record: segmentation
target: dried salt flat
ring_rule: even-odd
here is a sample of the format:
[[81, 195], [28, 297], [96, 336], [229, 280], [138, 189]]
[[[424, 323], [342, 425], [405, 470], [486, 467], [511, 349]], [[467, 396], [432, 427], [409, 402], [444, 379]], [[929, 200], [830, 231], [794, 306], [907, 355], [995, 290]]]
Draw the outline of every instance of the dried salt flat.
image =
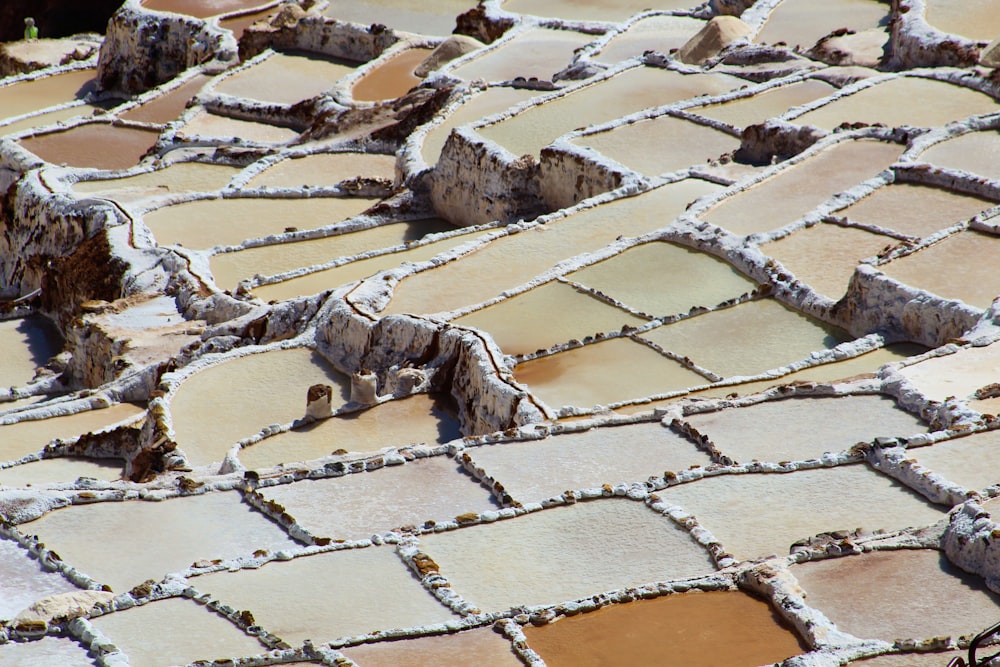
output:
[[[997, 382], [997, 355], [1000, 355], [1000, 346], [994, 344], [988, 346], [964, 348], [953, 354], [931, 357], [900, 369], [900, 374], [928, 399], [942, 401], [951, 396], [961, 399], [970, 399], [978, 389]], [[970, 407], [988, 412], [998, 404], [994, 399], [970, 402]]]
[[772, 369], [776, 369], [806, 358], [813, 352], [831, 348], [850, 339], [848, 333], [793, 310], [775, 299], [770, 298], [751, 301], [728, 308], [706, 313], [665, 325], [642, 334], [642, 337], [677, 355], [688, 358], [698, 365], [722, 377], [751, 376]]
[[871, 140], [856, 140], [839, 143], [781, 171], [748, 189], [724, 200], [704, 213], [700, 217], [733, 233], [742, 235], [777, 229], [800, 218], [834, 195], [874, 176], [891, 165], [902, 153], [903, 146]]
[[[925, 237], [969, 219], [982, 211], [994, 207], [996, 203], [987, 199], [940, 188], [908, 183], [894, 183], [881, 188], [847, 208], [837, 211], [836, 215], [845, 217], [853, 222], [865, 225], [871, 225], [916, 237]], [[920, 159], [926, 159], [926, 152]]]
[[729, 667], [754, 667], [778, 662], [805, 651], [807, 647], [779, 618], [767, 603], [742, 592], [696, 591], [611, 606], [536, 627], [527, 625], [524, 630], [529, 647], [538, 653], [549, 667], [578, 667], [614, 664], [655, 664], [667, 659], [670, 663], [696, 667], [709, 667], [723, 664]]
[[87, 651], [82, 645], [71, 639], [51, 636], [47, 636], [39, 640], [27, 642], [10, 642], [0, 646], [0, 662], [9, 667], [97, 667], [97, 663], [89, 656]]
[[234, 289], [239, 281], [257, 275], [276, 275], [296, 269], [325, 263], [339, 257], [348, 257], [364, 253], [372, 249], [397, 246], [418, 240], [426, 235], [454, 229], [451, 225], [437, 218], [423, 220], [391, 222], [367, 229], [316, 239], [293, 242], [283, 242], [243, 249], [236, 252], [215, 254], [210, 259], [209, 264], [217, 285], [225, 289]]
[[[979, 578], [961, 571], [936, 550], [901, 550], [897, 551], [875, 551], [858, 555], [796, 564], [789, 568], [805, 591], [805, 603], [821, 611], [842, 630], [861, 638], [876, 638], [892, 642], [898, 639], [928, 639], [945, 635], [970, 637], [990, 624], [1000, 611], [1000, 596], [988, 590]], [[886, 608], [892, 609], [892, 613], [885, 613]]]
[[432, 557], [458, 594], [484, 611], [502, 611], [517, 605], [553, 604], [639, 584], [706, 574], [716, 570], [707, 552], [683, 529], [636, 501], [615, 498], [584, 502], [548, 509], [507, 520], [421, 536], [420, 549]]
[[38, 453], [51, 441], [57, 438], [71, 438], [89, 432], [99, 431], [121, 422], [133, 420], [144, 412], [144, 408], [130, 403], [119, 403], [103, 409], [94, 409], [63, 416], [52, 416], [42, 419], [26, 419], [0, 426], [0, 459], [7, 461], [15, 461], [26, 455]]
[[960, 485], [970, 490], [978, 491], [1000, 483], [1000, 432], [990, 431], [961, 438], [938, 442], [931, 446], [909, 449], [906, 453], [906, 458], [915, 460], [917, 464], [939, 475], [949, 481]]
[[752, 96], [718, 104], [692, 108], [690, 112], [708, 118], [724, 122], [739, 128], [761, 123], [770, 118], [780, 116], [791, 108], [828, 96], [836, 90], [832, 85], [816, 79], [805, 80], [769, 89]]
[[[198, 661], [258, 655], [267, 652], [267, 647], [255, 638], [246, 634], [232, 622], [192, 600], [181, 598], [169, 598], [119, 611], [92, 619], [91, 624], [125, 654], [131, 667], [164, 667], [187, 664]], [[169, 628], [168, 632], [150, 631], [154, 628]]]
[[[237, 441], [256, 434], [262, 428], [275, 424], [289, 424], [305, 415], [306, 391], [312, 384], [327, 384], [334, 387], [335, 408], [349, 399], [349, 379], [329, 365], [319, 354], [308, 349], [298, 348], [265, 352], [237, 357], [199, 371], [184, 381], [177, 389], [170, 403], [176, 441], [195, 466], [221, 461]], [[220, 411], [217, 402], [221, 396], [225, 396], [225, 411]]]
[[716, 185], [695, 179], [686, 179], [645, 193], [583, 210], [561, 219], [492, 241], [487, 246], [431, 271], [425, 271], [404, 279], [395, 287], [393, 299], [381, 314], [441, 312], [479, 303], [494, 297], [503, 291], [527, 282], [565, 258], [596, 251], [621, 236], [637, 236], [669, 225], [692, 199], [719, 189]]
[[94, 194], [123, 203], [131, 202], [154, 196], [160, 196], [176, 193], [220, 190], [227, 186], [230, 181], [240, 170], [232, 166], [194, 162], [182, 162], [172, 164], [157, 170], [120, 178], [82, 181], [73, 184], [72, 189], [81, 195]]
[[551, 80], [553, 75], [568, 66], [573, 58], [574, 51], [592, 41], [594, 36], [567, 30], [549, 29], [536, 27], [525, 30], [500, 46], [449, 71], [451, 75], [470, 81], [480, 79], [490, 82], [508, 81], [518, 77], [529, 78], [533, 77], [546, 81]]
[[426, 521], [448, 521], [461, 514], [496, 509], [496, 504], [488, 490], [462, 471], [461, 465], [449, 457], [437, 457], [414, 460], [403, 465], [323, 480], [308, 480], [259, 490], [262, 496], [279, 504], [314, 536], [338, 539], [361, 539], [405, 526], [420, 526]]
[[618, 126], [613, 129], [572, 139], [572, 143], [591, 148], [633, 170], [648, 176], [654, 176], [698, 165], [733, 151], [739, 147], [739, 139], [716, 129], [669, 116], [662, 116], [657, 118]]
[[247, 239], [283, 233], [290, 227], [302, 230], [323, 227], [357, 215], [378, 201], [368, 198], [339, 197], [335, 198], [267, 199], [257, 198], [201, 200], [167, 206], [147, 213], [142, 217], [160, 245], [182, 245], [189, 248], [209, 248], [219, 245], [236, 245]]
[[[105, 123], [92, 123], [75, 126], [71, 129], [51, 132], [20, 140], [20, 144], [43, 160], [57, 165], [62, 164], [75, 167], [103, 169], [126, 169], [137, 164], [142, 157], [154, 144], [159, 136], [157, 132], [131, 127], [115, 126]], [[95, 145], [103, 146], [101, 151], [92, 150]]]
[[[916, 127], [934, 127], [975, 115], [990, 113], [1000, 110], [1000, 106], [989, 96], [973, 89], [927, 78], [913, 77], [896, 77], [863, 89], [848, 96], [839, 98], [821, 107], [794, 118], [793, 122], [800, 125], [807, 124], [830, 130], [845, 122], [883, 123], [891, 128], [906, 125]], [[903, 99], [908, 100], [908, 104], [899, 104], [894, 101]]]
[[493, 667], [521, 667], [522, 663], [513, 652], [510, 642], [491, 628], [482, 628], [462, 632], [400, 640], [363, 644], [342, 649], [342, 653], [362, 667], [423, 667], [430, 664], [445, 665], [489, 665]]
[[947, 508], [934, 506], [911, 490], [861, 463], [824, 469], [801, 470], [791, 473], [736, 474], [707, 477], [696, 482], [673, 486], [659, 493], [664, 503], [679, 506], [692, 515], [718, 539], [728, 552], [741, 560], [787, 554], [790, 546], [798, 540], [823, 532], [861, 528], [870, 531], [881, 529], [891, 530], [929, 525], [943, 518]]
[[925, 19], [929, 25], [943, 32], [962, 36], [973, 40], [989, 42], [997, 38], [1000, 33], [1000, 20], [995, 3], [991, 0], [925, 0]]
[[270, 166], [247, 182], [246, 188], [299, 188], [305, 186], [326, 186], [357, 178], [387, 179], [392, 180], [394, 176], [395, 157], [391, 155], [345, 152], [343, 153], [316, 153], [282, 160]]
[[572, 406], [587, 408], [673, 392], [683, 392], [692, 387], [701, 386], [710, 383], [707, 378], [660, 354], [647, 346], [627, 338], [614, 338], [520, 363], [513, 370], [515, 378], [551, 407]]
[[95, 69], [79, 69], [12, 84], [0, 88], [0, 120], [15, 117], [83, 99], [87, 94], [96, 90]]
[[888, 19], [888, 6], [875, 0], [783, 0], [771, 12], [755, 39], [757, 43], [772, 44], [783, 42], [791, 46], [799, 45], [804, 49], [809, 49], [821, 38], [833, 31], [845, 27], [856, 32], [887, 25]]
[[623, 326], [640, 326], [648, 321], [621, 309], [609, 305], [568, 285], [552, 281], [499, 303], [452, 320], [453, 324], [473, 327], [487, 332], [507, 355], [524, 355], [575, 339], [579, 340], [599, 332], [619, 331]]
[[334, 451], [369, 452], [392, 446], [400, 447], [417, 443], [443, 444], [461, 437], [460, 425], [441, 404], [445, 402], [444, 397], [424, 394], [419, 394], [402, 399], [387, 401], [362, 411], [341, 413], [334, 417], [277, 434], [239, 451], [238, 458], [243, 465], [251, 469], [259, 469], [296, 461], [308, 461], [331, 455]]
[[1000, 179], [1000, 130], [986, 130], [977, 132], [970, 132], [933, 145], [917, 158], [943, 168], [960, 169], [996, 180]]
[[874, 257], [886, 247], [898, 243], [894, 237], [879, 235], [863, 229], [828, 223], [822, 223], [800, 230], [773, 242], [763, 244], [759, 247], [763, 253], [775, 259], [797, 279], [813, 288], [816, 292], [838, 301], [845, 293], [856, 268], [862, 259]]
[[324, 11], [324, 15], [342, 21], [348, 21], [364, 25], [381, 24], [396, 30], [429, 35], [450, 35], [454, 30], [457, 16], [472, 8], [477, 4], [474, 0], [429, 0], [416, 5], [410, 0], [363, 0], [348, 2], [340, 0], [331, 3]]
[[502, 121], [476, 130], [480, 135], [499, 144], [515, 155], [530, 154], [535, 155], [558, 137], [576, 129], [610, 121], [647, 108], [670, 104], [701, 95], [715, 95], [736, 88], [743, 83], [740, 79], [720, 74], [685, 74], [653, 67], [636, 67], [594, 84], [588, 85]]
[[[45, 571], [37, 560], [31, 557], [27, 551], [14, 541], [0, 538], [0, 619], [10, 620], [37, 600], [52, 595], [79, 590], [72, 584], [58, 573]], [[0, 660], [5, 657], [0, 644]]]
[[293, 646], [310, 639], [317, 644], [380, 630], [430, 625], [455, 619], [451, 612], [423, 588], [391, 545], [345, 550], [296, 558], [289, 561], [273, 561], [258, 569], [216, 573], [192, 578], [189, 583], [197, 590], [238, 609], [251, 611], [258, 625]]
[[621, 426], [596, 428], [581, 432], [551, 436], [544, 439], [482, 446], [466, 449], [465, 453], [492, 478], [501, 482], [505, 490], [518, 502], [535, 502], [558, 496], [565, 491], [599, 488], [605, 484], [644, 482], [651, 476], [661, 476], [665, 470], [680, 470], [711, 463], [709, 455], [658, 422]]
[[653, 50], [662, 53], [669, 53], [671, 49], [680, 48], [705, 26], [705, 21], [685, 16], [649, 16], [631, 24], [627, 30], [617, 35], [593, 57], [594, 61], [606, 64], [614, 64], [636, 56], [641, 56], [647, 51]]
[[1000, 249], [1000, 238], [992, 235], [971, 230], [967, 230], [952, 235], [912, 254], [897, 258], [879, 267], [886, 275], [910, 286], [922, 289], [947, 299], [957, 299], [975, 308], [987, 309], [1000, 292], [1000, 281], [991, 267]]
[[291, 104], [318, 96], [329, 90], [337, 81], [353, 72], [357, 63], [328, 58], [303, 52], [276, 52], [264, 59], [250, 65], [219, 82], [213, 89], [216, 93], [277, 104]]
[[38, 535], [48, 548], [55, 550], [66, 563], [100, 583], [108, 585], [116, 592], [125, 592], [149, 579], [159, 581], [168, 573], [182, 571], [198, 560], [249, 557], [257, 550], [277, 551], [297, 545], [277, 525], [242, 501], [241, 495], [234, 492], [217, 492], [156, 502], [136, 500], [120, 502], [110, 501], [73, 506], [53, 511], [33, 521], [19, 525], [24, 534]]
[[82, 477], [109, 481], [118, 480], [122, 476], [124, 461], [117, 459], [89, 459], [78, 457], [62, 457], [47, 459], [0, 469], [0, 487], [25, 487], [57, 483], [70, 483]]
[[192, 138], [238, 138], [248, 141], [266, 144], [280, 144], [289, 142], [299, 136], [299, 132], [291, 128], [259, 122], [243, 120], [199, 110], [191, 116], [183, 126], [178, 129], [178, 136]]
[[770, 401], [746, 407], [692, 415], [683, 419], [710, 439], [722, 454], [744, 463], [755, 459], [770, 462], [799, 461], [821, 457], [825, 452], [845, 452], [859, 442], [870, 442], [879, 437], [904, 437], [925, 432], [928, 427], [915, 416], [898, 408], [892, 399], [875, 394], [826, 398], [794, 398], [781, 401]]

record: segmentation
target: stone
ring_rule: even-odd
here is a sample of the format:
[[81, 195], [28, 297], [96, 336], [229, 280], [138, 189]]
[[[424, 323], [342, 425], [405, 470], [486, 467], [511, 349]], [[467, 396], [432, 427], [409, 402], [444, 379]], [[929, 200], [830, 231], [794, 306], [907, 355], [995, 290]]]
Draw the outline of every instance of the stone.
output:
[[14, 620], [14, 625], [18, 627], [38, 623], [47, 624], [60, 623], [89, 615], [96, 606], [110, 603], [116, 595], [111, 592], [88, 590], [83, 590], [66, 593], [58, 594], [42, 598], [18, 614]]
[[423, 60], [414, 71], [414, 75], [423, 78], [447, 63], [484, 46], [482, 42], [472, 37], [464, 35], [452, 35], [435, 48], [428, 57]]
[[726, 47], [751, 33], [751, 27], [735, 16], [718, 16], [713, 18], [678, 51], [677, 58], [682, 62], [693, 65], [701, 65], [718, 54]]
[[1000, 38], [997, 38], [982, 50], [979, 59], [979, 64], [985, 67], [996, 68], [1000, 67]]

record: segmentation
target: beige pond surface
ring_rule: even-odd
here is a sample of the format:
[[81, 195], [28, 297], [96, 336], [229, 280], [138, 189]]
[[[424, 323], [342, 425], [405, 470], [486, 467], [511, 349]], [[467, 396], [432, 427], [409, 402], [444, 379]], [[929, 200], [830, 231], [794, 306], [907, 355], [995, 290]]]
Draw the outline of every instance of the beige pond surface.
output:
[[[128, 127], [117, 127], [104, 123], [91, 123], [63, 131], [57, 131], [19, 140], [20, 144], [43, 160], [58, 165], [104, 169], [124, 169], [136, 165], [143, 156], [154, 144], [158, 137], [158, 132]], [[94, 151], [95, 144], [103, 148], [99, 151]]]
[[[262, 654], [267, 648], [254, 638], [246, 634], [226, 618], [191, 600], [183, 598], [171, 598], [102, 616], [92, 620], [92, 624], [125, 654], [133, 667], [166, 667], [170, 665], [187, 664], [198, 660]], [[170, 628], [170, 632], [149, 631], [154, 628]]]
[[683, 10], [693, 8], [692, 0], [593, 0], [582, 2], [570, 0], [507, 0], [502, 4], [505, 11], [524, 14], [573, 20], [620, 22], [634, 14], [652, 9], [663, 10]]
[[506, 354], [515, 355], [526, 354], [574, 339], [580, 340], [594, 334], [620, 330], [624, 325], [639, 326], [648, 321], [634, 316], [626, 311], [604, 303], [567, 285], [553, 281], [497, 304], [453, 320], [454, 324], [474, 327], [487, 332]]
[[711, 477], [692, 483], [678, 485], [659, 492], [665, 502], [679, 506], [690, 513], [722, 543], [726, 550], [741, 560], [785, 554], [794, 542], [823, 532], [861, 528], [870, 531], [881, 529], [891, 530], [929, 525], [943, 518], [947, 508], [936, 507], [914, 492], [863, 464], [855, 464], [826, 469], [804, 470], [791, 473], [736, 474]]
[[253, 294], [266, 301], [287, 299], [314, 294], [367, 277], [379, 272], [399, 265], [404, 262], [421, 262], [471, 240], [467, 235], [459, 235], [454, 237], [438, 241], [408, 250], [381, 255], [348, 263], [337, 267], [312, 273], [299, 277], [254, 288]]
[[961, 169], [994, 179], [1000, 179], [1000, 130], [987, 130], [978, 132], [970, 132], [937, 144], [920, 155], [919, 159], [941, 167]]
[[913, 254], [895, 259], [879, 268], [887, 275], [903, 283], [932, 293], [947, 299], [958, 299], [975, 308], [988, 308], [1000, 291], [1000, 281], [991, 267], [1000, 249], [1000, 238], [989, 234], [967, 230], [952, 235]]
[[199, 18], [204, 18], [254, 8], [266, 4], [268, 0], [142, 0], [142, 5], [148, 9], [185, 14]]
[[451, 71], [452, 75], [469, 81], [480, 79], [490, 82], [506, 81], [519, 77], [529, 78], [534, 77], [544, 81], [551, 80], [551, 76], [570, 65], [575, 50], [593, 41], [594, 36], [567, 30], [532, 28], [521, 33], [501, 46]]
[[831, 348], [851, 338], [847, 333], [808, 317], [784, 305], [775, 299], [767, 298], [744, 303], [733, 307], [696, 316], [657, 328], [641, 335], [671, 352], [687, 357], [700, 366], [724, 377], [753, 375], [807, 358], [811, 352]]
[[214, 89], [217, 93], [281, 104], [291, 104], [318, 96], [331, 88], [336, 81], [353, 72], [357, 64], [301, 52], [275, 52], [263, 61], [252, 65], [222, 80]]
[[509, 641], [490, 627], [461, 632], [396, 641], [386, 641], [350, 647], [342, 650], [345, 655], [362, 667], [424, 667], [428, 665], [487, 665], [491, 667], [521, 667], [523, 663], [516, 656]]
[[857, 32], [887, 24], [889, 7], [875, 0], [783, 0], [771, 13], [754, 41], [759, 43], [774, 44], [782, 41], [793, 47], [798, 45], [805, 49], [811, 48], [820, 38], [835, 30], [845, 27]]
[[916, 460], [918, 464], [936, 473], [949, 481], [976, 492], [1000, 482], [1000, 432], [992, 431], [936, 443], [932, 446], [916, 448], [907, 451], [907, 458]]
[[291, 431], [281, 433], [241, 450], [238, 455], [240, 462], [252, 470], [295, 461], [308, 461], [329, 455], [340, 449], [356, 452], [375, 451], [391, 446], [401, 446], [419, 443], [442, 444], [461, 437], [458, 423], [427, 394], [418, 394], [407, 398], [384, 402], [375, 407], [358, 412], [347, 413]]
[[346, 197], [327, 198], [273, 199], [251, 198], [209, 199], [172, 205], [146, 213], [143, 217], [145, 224], [150, 228], [160, 245], [181, 245], [191, 248], [209, 248], [222, 245], [236, 245], [245, 240], [283, 233], [289, 229], [306, 230], [332, 225], [360, 214], [378, 201], [377, 199]]
[[712, 462], [708, 454], [697, 449], [694, 444], [657, 422], [623, 426], [598, 428], [578, 433], [550, 436], [543, 440], [490, 445], [466, 449], [468, 455], [494, 479], [502, 483], [506, 491], [516, 500], [523, 502], [536, 502], [572, 490], [599, 488], [604, 484], [644, 482], [651, 476], [662, 476], [665, 470], [684, 470], [695, 465], [707, 465]]
[[[349, 379], [338, 372], [317, 353], [303, 347], [247, 355], [214, 365], [191, 376], [178, 387], [170, 403], [176, 441], [195, 466], [221, 461], [232, 446], [239, 440], [255, 434], [262, 428], [274, 424], [287, 424], [305, 415], [307, 388], [314, 384], [328, 384], [334, 387], [334, 409], [349, 399]], [[219, 410], [220, 400], [225, 406], [225, 410]]]
[[422, 158], [430, 165], [435, 165], [451, 131], [456, 127], [473, 122], [511, 107], [539, 94], [539, 91], [506, 87], [491, 87], [473, 96], [452, 113], [440, 124], [431, 129], [425, 136], [421, 151]]
[[[30, 556], [29, 552], [13, 541], [0, 538], [0, 619], [11, 620], [38, 599], [48, 596], [77, 590], [77, 588], [59, 574], [43, 570], [39, 562]], [[3, 645], [0, 645], [0, 660], [4, 659]]]
[[96, 663], [90, 658], [86, 649], [80, 644], [70, 639], [51, 636], [46, 636], [40, 640], [20, 643], [10, 642], [0, 646], [0, 662], [9, 667], [95, 667]]
[[812, 287], [815, 291], [836, 301], [844, 295], [856, 268], [862, 259], [874, 257], [886, 247], [898, 243], [897, 239], [873, 233], [866, 230], [829, 223], [820, 223], [809, 228], [799, 230], [774, 242], [761, 245], [760, 249], [764, 254], [777, 260], [800, 281]]
[[298, 132], [290, 128], [257, 122], [242, 120], [205, 112], [201, 110], [194, 114], [192, 118], [178, 130], [178, 135], [183, 138], [203, 137], [241, 139], [245, 141], [264, 143], [286, 143], [299, 136]]
[[696, 108], [691, 111], [705, 117], [725, 122], [740, 128], [759, 123], [773, 117], [779, 116], [789, 109], [829, 95], [837, 90], [829, 84], [814, 78], [804, 81], [782, 86], [745, 98], [725, 103]]
[[635, 56], [639, 56], [650, 50], [667, 53], [672, 49], [681, 47], [705, 25], [704, 21], [684, 16], [652, 16], [633, 23], [627, 31], [614, 37], [592, 60], [610, 65]]
[[423, 34], [447, 36], [452, 33], [456, 25], [455, 17], [475, 6], [475, 0], [431, 0], [415, 3], [410, 0], [332, 0], [324, 12], [326, 16], [343, 21], [349, 21], [366, 25], [377, 23], [399, 30]]
[[742, 463], [757, 460], [776, 462], [818, 458], [827, 452], [840, 452], [848, 450], [859, 442], [871, 442], [880, 437], [904, 437], [925, 432], [928, 427], [916, 417], [898, 408], [892, 399], [875, 395], [861, 395], [832, 398], [800, 398], [765, 402], [748, 407], [694, 415], [684, 419], [703, 435], [707, 435], [722, 454]]
[[207, 164], [195, 162], [184, 162], [170, 165], [164, 168], [118, 179], [106, 179], [76, 182], [73, 186], [74, 191], [81, 194], [94, 194], [123, 202], [130, 202], [153, 196], [160, 196], [179, 192], [215, 191], [226, 187], [230, 181], [241, 170], [227, 165]]
[[414, 48], [403, 51], [377, 66], [358, 80], [351, 90], [352, 98], [357, 101], [368, 102], [375, 102], [394, 99], [400, 97], [423, 81], [412, 72], [430, 55], [431, 49]]
[[716, 570], [706, 551], [695, 542], [685, 530], [638, 502], [626, 499], [612, 498], [556, 507], [508, 520], [422, 536], [420, 549], [432, 557], [457, 593], [484, 611], [504, 611], [515, 605], [550, 604], [578, 599], [602, 592], [646, 583], [711, 573]]
[[29, 534], [36, 534], [67, 563], [117, 592], [124, 592], [149, 579], [159, 580], [168, 573], [183, 570], [199, 559], [221, 559], [249, 556], [258, 549], [277, 550], [289, 548], [296, 545], [280, 527], [241, 501], [242, 497], [237, 492], [216, 492], [155, 502], [148, 501], [102, 502], [89, 505], [77, 505], [53, 511], [20, 527]]
[[[420, 526], [426, 521], [444, 522], [466, 512], [478, 512], [497, 508], [490, 492], [462, 470], [461, 465], [449, 456], [438, 456], [373, 471], [320, 480], [309, 480], [260, 490], [263, 496], [278, 503], [313, 535], [341, 539], [362, 539], [406, 526]], [[328, 497], [337, 499], [332, 505], [324, 502]]]
[[590, 407], [646, 397], [655, 394], [675, 392], [707, 384], [709, 380], [645, 345], [626, 338], [615, 338], [518, 364], [513, 371], [517, 381], [530, 387], [532, 392], [553, 408], [565, 406]]
[[96, 90], [95, 69], [84, 69], [40, 78], [32, 81], [28, 81], [0, 87], [0, 120], [42, 110], [48, 107], [81, 99], [88, 93]]
[[901, 154], [903, 146], [871, 140], [858, 140], [839, 143], [811, 156], [804, 161], [783, 170], [756, 185], [725, 200], [705, 213], [701, 217], [734, 233], [744, 235], [780, 228], [800, 218], [835, 194], [867, 180], [890, 166]]
[[384, 314], [441, 312], [482, 302], [497, 295], [502, 291], [522, 284], [566, 258], [596, 250], [622, 236], [637, 236], [668, 225], [694, 199], [718, 189], [716, 185], [694, 179], [687, 179], [643, 194], [584, 210], [557, 221], [493, 241], [487, 246], [432, 271], [425, 271], [400, 281]]
[[[569, 279], [606, 294], [630, 307], [658, 317], [687, 313], [693, 306], [713, 307], [727, 300], [752, 291], [757, 285], [724, 262], [711, 255], [666, 242], [651, 242], [627, 250], [614, 257], [569, 274]], [[655, 287], [651, 290], [646, 277], [655, 276]]]
[[102, 430], [116, 423], [136, 418], [144, 412], [144, 408], [128, 403], [119, 403], [104, 409], [89, 410], [72, 415], [27, 421], [0, 426], [0, 459], [7, 461], [16, 460], [26, 455], [39, 452], [51, 441], [56, 438], [71, 438], [85, 433]]
[[236, 39], [239, 40], [242, 36], [244, 32], [249, 26], [258, 21], [266, 21], [276, 13], [281, 6], [261, 11], [237, 15], [231, 18], [223, 18], [219, 20], [219, 27], [233, 32]]
[[857, 203], [837, 212], [837, 216], [845, 216], [852, 221], [868, 225], [874, 225], [912, 236], [919, 237], [927, 236], [970, 218], [978, 213], [995, 205], [991, 200], [924, 185], [903, 183], [894, 183], [877, 190]]
[[529, 647], [540, 655], [549, 667], [596, 667], [614, 664], [660, 664], [668, 656], [669, 663], [694, 667], [747, 667], [775, 663], [805, 651], [807, 647], [780, 619], [767, 603], [742, 592], [696, 591], [605, 607], [594, 612], [581, 614], [541, 626], [525, 626], [524, 630]]
[[598, 83], [586, 86], [546, 104], [534, 107], [502, 122], [477, 130], [483, 137], [495, 141], [515, 155], [535, 154], [558, 137], [575, 129], [609, 121], [649, 107], [661, 106], [705, 94], [719, 94], [742, 85], [743, 81], [726, 75], [712, 74], [686, 74], [650, 67], [637, 67]]
[[363, 153], [320, 153], [297, 158], [283, 160], [250, 179], [246, 187], [250, 188], [269, 187], [277, 187], [328, 186], [359, 177], [393, 179], [395, 171], [395, 157], [391, 155], [383, 155]]
[[236, 252], [213, 255], [210, 261], [211, 270], [217, 285], [225, 289], [234, 289], [239, 281], [257, 275], [268, 276], [283, 273], [297, 268], [323, 264], [339, 257], [349, 257], [372, 249], [396, 246], [419, 239], [428, 234], [455, 229], [450, 225], [438, 218], [424, 220], [390, 223], [360, 231], [341, 234], [320, 239], [253, 247]]
[[412, 627], [444, 622], [455, 618], [450, 611], [425, 590], [391, 546], [346, 550], [298, 558], [285, 562], [272, 562], [259, 569], [212, 574], [190, 580], [192, 586], [227, 604], [252, 613], [258, 625], [292, 645], [298, 645], [310, 637], [317, 644], [338, 638], [368, 633], [381, 629]]
[[[1000, 105], [988, 96], [972, 89], [935, 80], [917, 77], [899, 77], [866, 88], [845, 98], [841, 98], [822, 107], [795, 118], [793, 122], [800, 125], [809, 124], [825, 129], [831, 130], [844, 122], [882, 123], [890, 127], [906, 125], [917, 127], [933, 127], [974, 115], [990, 113], [1000, 110]], [[909, 100], [906, 105], [893, 102], [901, 99]]]
[[100, 107], [86, 104], [71, 107], [35, 115], [23, 120], [0, 126], [0, 136], [10, 135], [24, 131], [39, 128], [44, 128], [60, 122], [86, 116], [90, 116], [97, 112], [101, 111]]
[[211, 78], [205, 75], [197, 74], [181, 85], [166, 93], [159, 95], [129, 111], [120, 115], [122, 119], [141, 122], [160, 123], [168, 123], [179, 117], [188, 103], [204, 86]]
[[[978, 577], [965, 573], [949, 563], [943, 553], [933, 550], [874, 551], [859, 555], [793, 565], [790, 569], [806, 592], [805, 603], [822, 611], [842, 630], [861, 638], [874, 638], [890, 641], [903, 638], [924, 639], [946, 635], [953, 637], [971, 636], [993, 623], [1000, 612], [1000, 597], [989, 591]], [[887, 605], [891, 605], [893, 613], [883, 613]]]
[[668, 116], [662, 116], [655, 119], [638, 122], [618, 127], [612, 130], [573, 139], [573, 143], [591, 148], [633, 170], [648, 176], [653, 176], [697, 165], [731, 152], [739, 147], [739, 139], [713, 128]]
[[27, 385], [33, 378], [38, 367], [42, 366], [53, 356], [59, 353], [63, 346], [63, 340], [59, 331], [51, 321], [40, 316], [0, 321], [0, 348], [4, 351], [0, 364], [0, 386], [9, 387]]
[[933, 27], [943, 32], [959, 35], [974, 40], [990, 42], [1000, 36], [1000, 15], [994, 0], [925, 0], [925, 20]]
[[949, 664], [951, 660], [957, 657], [967, 658], [968, 652], [955, 650], [937, 653], [915, 653], [879, 656], [875, 658], [848, 663], [853, 667], [941, 667]]
[[[930, 400], [942, 401], [951, 396], [959, 398], [971, 398], [977, 389], [999, 381], [997, 366], [1000, 361], [1000, 345], [965, 348], [956, 353], [928, 359], [901, 369], [902, 375]], [[994, 399], [990, 399], [987, 405], [993, 404]]]
[[0, 486], [21, 487], [62, 482], [70, 483], [81, 477], [86, 477], [110, 481], [119, 479], [123, 473], [124, 461], [116, 459], [89, 459], [73, 457], [52, 458], [6, 468], [0, 470]]

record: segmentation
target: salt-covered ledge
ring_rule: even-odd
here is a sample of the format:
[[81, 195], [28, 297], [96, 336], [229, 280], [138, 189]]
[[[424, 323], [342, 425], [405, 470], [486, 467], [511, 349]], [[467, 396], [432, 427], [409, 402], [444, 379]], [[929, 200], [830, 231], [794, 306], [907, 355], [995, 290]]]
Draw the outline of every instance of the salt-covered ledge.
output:
[[219, 72], [238, 63], [237, 43], [233, 33], [200, 19], [176, 14], [154, 12], [143, 7], [140, 0], [127, 0], [109, 21], [99, 60], [98, 77], [102, 88], [131, 94], [144, 92], [173, 78], [185, 70], [194, 67], [203, 67], [208, 71]]
[[981, 51], [988, 43], [973, 41], [960, 36], [945, 33], [929, 25], [926, 20], [926, 0], [894, 0], [892, 4], [889, 41], [886, 46], [887, 55], [886, 64], [895, 71], [917, 67], [972, 67], [978, 63]]

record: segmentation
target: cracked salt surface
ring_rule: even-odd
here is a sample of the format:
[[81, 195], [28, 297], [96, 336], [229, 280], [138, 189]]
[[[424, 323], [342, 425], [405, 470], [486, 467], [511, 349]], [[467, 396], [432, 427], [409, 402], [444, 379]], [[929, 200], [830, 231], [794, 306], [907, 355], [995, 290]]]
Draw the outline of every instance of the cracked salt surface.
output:
[[[687, 664], [943, 665], [997, 617], [996, 494], [989, 464], [999, 411], [994, 264], [998, 87], [980, 56], [980, 5], [921, 0], [806, 3], [797, 0], [708, 3], [508, 3], [437, 0], [416, 8], [391, 0], [274, 5], [210, 0], [128, 0], [108, 25], [104, 48], [57, 67], [0, 79], [0, 186], [5, 190], [0, 243], [0, 552], [0, 665], [184, 665], [575, 664], [636, 660], [645, 646], [664, 656], [662, 622], [694, 621], [726, 638], [703, 645], [687, 631], [669, 651]], [[720, 11], [740, 13], [749, 39], [683, 49], [705, 63], [694, 67], [673, 55]], [[845, 25], [857, 30], [894, 22], [879, 70], [839, 66], [873, 57], [846, 34], [810, 52], [816, 40]], [[477, 41], [443, 45], [426, 79], [412, 71], [455, 27]], [[23, 327], [44, 315], [61, 339], [24, 338]]]

